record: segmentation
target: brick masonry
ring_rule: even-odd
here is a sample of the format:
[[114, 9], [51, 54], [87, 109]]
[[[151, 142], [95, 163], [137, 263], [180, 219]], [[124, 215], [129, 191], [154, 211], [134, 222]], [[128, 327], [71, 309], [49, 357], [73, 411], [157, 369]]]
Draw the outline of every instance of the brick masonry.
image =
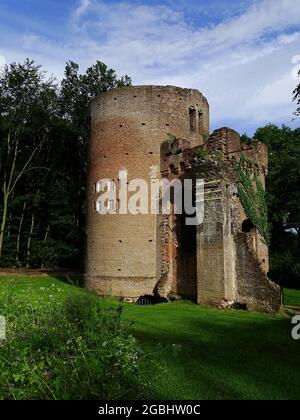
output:
[[[158, 294], [165, 297], [180, 296], [193, 299], [199, 303], [225, 306], [233, 302], [241, 303], [254, 310], [277, 311], [280, 305], [280, 289], [267, 278], [268, 264], [268, 250], [254, 227], [243, 233], [243, 227], [246, 217], [238, 197], [235, 175], [232, 164], [243, 153], [257, 162], [262, 181], [267, 173], [267, 151], [265, 146], [258, 143], [251, 147], [241, 143], [239, 134], [228, 127], [215, 130], [209, 137], [209, 109], [207, 101], [198, 91], [170, 86], [138, 86], [114, 89], [98, 96], [91, 104], [91, 136], [90, 140], [87, 203], [87, 245], [85, 279], [86, 286], [103, 295], [112, 295], [134, 300], [143, 295]], [[185, 226], [185, 215], [155, 215], [151, 214], [127, 215], [98, 215], [95, 204], [98, 196], [95, 186], [100, 179], [107, 178], [115, 181], [118, 189], [118, 173], [120, 169], [128, 170], [128, 181], [135, 178], [145, 179], [150, 189], [151, 178], [192, 179], [203, 178], [205, 182], [205, 204], [204, 223], [197, 226]], [[207, 150], [208, 158], [204, 161], [196, 157], [199, 148]]]

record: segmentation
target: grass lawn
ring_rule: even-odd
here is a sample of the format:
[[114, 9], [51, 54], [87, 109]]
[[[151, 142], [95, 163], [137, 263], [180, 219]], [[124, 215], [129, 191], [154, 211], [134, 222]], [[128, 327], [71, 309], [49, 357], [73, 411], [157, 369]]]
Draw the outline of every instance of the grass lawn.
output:
[[[300, 399], [300, 341], [294, 341], [291, 337], [291, 318], [284, 313], [276, 315], [253, 313], [245, 311], [219, 310], [182, 302], [149, 306], [140, 306], [124, 303], [123, 319], [132, 323], [131, 329], [136, 338], [141, 342], [142, 346], [163, 362], [168, 369], [154, 381], [149, 398], [170, 399]], [[74, 286], [78, 279], [68, 278], [75, 284], [70, 284], [66, 278], [37, 277], [11, 277], [0, 277], [0, 294], [21, 294], [30, 292], [32, 306], [38, 295], [48, 301], [52, 299], [62, 299], [69, 294], [86, 293], [86, 291]], [[300, 291], [285, 290], [285, 304], [291, 306], [300, 306]], [[118, 300], [100, 298], [99, 303], [105, 306], [119, 306]], [[157, 343], [162, 344], [158, 349]], [[151, 371], [148, 378], [152, 377]]]
[[285, 289], [284, 292], [284, 304], [287, 306], [295, 307], [299, 307], [300, 309], [300, 290], [290, 289]]

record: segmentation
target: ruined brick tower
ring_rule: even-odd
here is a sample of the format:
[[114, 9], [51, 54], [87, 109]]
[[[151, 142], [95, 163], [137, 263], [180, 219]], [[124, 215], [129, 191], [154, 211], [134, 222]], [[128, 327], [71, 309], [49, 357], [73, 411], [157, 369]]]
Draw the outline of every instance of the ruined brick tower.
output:
[[[246, 217], [237, 193], [237, 182], [232, 163], [243, 153], [255, 161], [263, 183], [267, 167], [267, 153], [264, 145], [246, 146], [241, 143], [238, 133], [226, 128], [214, 131], [209, 137], [209, 107], [206, 99], [198, 90], [180, 88], [172, 86], [138, 86], [113, 89], [98, 96], [91, 104], [91, 136], [90, 140], [87, 203], [87, 245], [85, 279], [85, 285], [102, 295], [111, 295], [134, 300], [144, 295], [177, 296], [187, 297], [204, 304], [225, 305], [235, 302], [257, 310], [277, 311], [280, 305], [280, 289], [267, 278], [268, 264], [268, 251], [257, 230]], [[128, 175], [127, 182], [137, 178], [145, 180], [150, 187], [152, 178], [205, 179], [205, 206], [204, 223], [198, 226], [186, 226], [181, 215], [129, 214], [118, 214], [118, 201], [107, 204], [116, 214], [99, 215], [97, 211], [97, 182], [102, 179], [114, 181], [110, 187], [119, 189], [119, 170], [126, 170]], [[206, 151], [207, 159], [199, 158], [201, 149]]]

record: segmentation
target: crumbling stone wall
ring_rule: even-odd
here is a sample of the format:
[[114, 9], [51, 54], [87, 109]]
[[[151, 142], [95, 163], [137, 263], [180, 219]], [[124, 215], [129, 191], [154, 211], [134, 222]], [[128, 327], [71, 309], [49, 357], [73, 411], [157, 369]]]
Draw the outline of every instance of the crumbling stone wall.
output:
[[[243, 232], [245, 222], [249, 222], [246, 216], [238, 196], [237, 181], [234, 163], [244, 153], [256, 162], [260, 175], [264, 176], [267, 164], [266, 146], [256, 143], [252, 146], [241, 144], [239, 134], [229, 129], [221, 129], [215, 131], [205, 144], [200, 147], [208, 151], [208, 158], [201, 158], [197, 152], [199, 147], [190, 148], [188, 142], [182, 139], [177, 139], [172, 142], [164, 142], [161, 147], [161, 165], [162, 175], [170, 179], [176, 177], [181, 178], [204, 179], [204, 222], [197, 227], [196, 258], [192, 262], [197, 268], [196, 276], [187, 275], [185, 281], [185, 287], [192, 289], [193, 282], [197, 302], [201, 304], [210, 304], [220, 306], [227, 306], [238, 303], [252, 310], [275, 312], [280, 308], [280, 288], [267, 278], [267, 260], [268, 252], [267, 247], [254, 226]], [[174, 266], [171, 258], [166, 267], [167, 275], [172, 271], [172, 280], [164, 291], [171, 293], [177, 290], [176, 283], [180, 277], [180, 259]], [[177, 237], [179, 251], [182, 246], [180, 242], [180, 237]]]
[[275, 312], [279, 310], [281, 303], [281, 294], [280, 287], [268, 279], [254, 255], [249, 247], [247, 239], [247, 234], [242, 232], [236, 232], [234, 240], [235, 238], [236, 265], [236, 293], [235, 300], [241, 304], [245, 304], [247, 308], [251, 310], [271, 312]]

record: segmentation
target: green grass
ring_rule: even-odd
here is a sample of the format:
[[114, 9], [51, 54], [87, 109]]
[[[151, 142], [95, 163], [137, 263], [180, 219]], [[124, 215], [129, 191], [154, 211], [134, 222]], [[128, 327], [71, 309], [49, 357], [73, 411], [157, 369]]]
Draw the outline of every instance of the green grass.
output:
[[[143, 306], [124, 304], [123, 319], [132, 323], [131, 329], [144, 348], [154, 353], [153, 357], [160, 359], [168, 369], [153, 382], [150, 398], [169, 399], [300, 399], [300, 387], [299, 383], [300, 373], [300, 342], [291, 339], [291, 318], [284, 313], [275, 315], [229, 310], [219, 310], [203, 306], [177, 302], [177, 303]], [[77, 288], [67, 282], [66, 278], [45, 278], [0, 277], [0, 293], [24, 293], [30, 289], [33, 302], [37, 295], [47, 299], [64, 299], [68, 294], [87, 293], [84, 289]], [[300, 306], [300, 291], [286, 290], [285, 297], [287, 305]], [[114, 299], [99, 299], [99, 303], [105, 306], [116, 306], [120, 303]], [[158, 342], [162, 346], [157, 350]]]
[[284, 301], [285, 305], [295, 307], [299, 307], [299, 311], [300, 309], [300, 290], [292, 289], [285, 289], [284, 292]]

